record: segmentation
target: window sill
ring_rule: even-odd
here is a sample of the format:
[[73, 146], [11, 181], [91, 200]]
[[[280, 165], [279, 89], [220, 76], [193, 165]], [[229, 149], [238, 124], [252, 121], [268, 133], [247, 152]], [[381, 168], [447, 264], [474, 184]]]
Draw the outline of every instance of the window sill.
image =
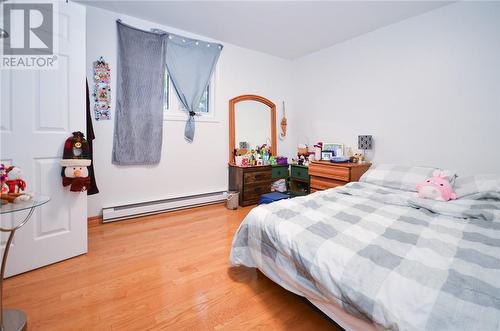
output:
[[[180, 121], [184, 122], [187, 121], [188, 117], [187, 115], [183, 113], [178, 113], [180, 114], [164, 114], [163, 119], [163, 121]], [[219, 122], [221, 121], [219, 120], [213, 116], [207, 115], [202, 115], [200, 116], [195, 116], [195, 122], [220, 123]]]

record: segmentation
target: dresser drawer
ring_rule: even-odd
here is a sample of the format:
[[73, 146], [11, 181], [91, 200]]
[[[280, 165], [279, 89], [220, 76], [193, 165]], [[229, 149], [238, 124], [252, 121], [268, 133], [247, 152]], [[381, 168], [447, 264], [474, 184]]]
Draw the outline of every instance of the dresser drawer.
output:
[[266, 183], [250, 185], [245, 186], [243, 193], [243, 200], [258, 200], [261, 195], [264, 194], [271, 192], [271, 183], [269, 182], [264, 182]]
[[308, 181], [309, 180], [309, 176], [308, 169], [306, 168], [296, 166], [292, 166], [291, 169], [291, 177], [296, 179], [300, 179]]
[[324, 164], [312, 163], [309, 168], [309, 175], [312, 176], [335, 179], [341, 181], [350, 182], [350, 172], [349, 168], [345, 167], [337, 166], [333, 166], [328, 164]]
[[271, 171], [254, 171], [250, 172], [245, 172], [244, 175], [244, 183], [245, 185], [250, 184], [257, 183], [255, 182], [271, 181], [272, 179], [272, 175]]
[[272, 175], [272, 179], [276, 179], [287, 178], [289, 174], [288, 170], [288, 166], [273, 166], [271, 169]]
[[323, 190], [336, 187], [344, 185], [348, 182], [327, 178], [321, 177], [311, 176], [311, 181], [310, 183], [311, 189], [319, 190]]

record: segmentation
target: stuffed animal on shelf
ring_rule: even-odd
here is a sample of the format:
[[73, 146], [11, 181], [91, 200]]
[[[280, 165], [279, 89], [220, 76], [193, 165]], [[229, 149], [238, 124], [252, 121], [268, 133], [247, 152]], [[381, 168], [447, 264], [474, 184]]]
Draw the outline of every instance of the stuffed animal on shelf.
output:
[[62, 183], [64, 187], [70, 186], [70, 191], [75, 192], [87, 191], [90, 186], [90, 179], [88, 169], [87, 167], [91, 165], [90, 153], [90, 149], [86, 140], [82, 132], [76, 131], [78, 132], [73, 132], [73, 136], [67, 139], [64, 146], [63, 158], [60, 163], [62, 167], [61, 175], [62, 177]]
[[3, 163], [0, 167], [1, 196], [1, 200], [2, 204], [15, 203], [23, 201], [27, 201], [31, 199], [31, 195], [25, 192], [26, 188], [26, 183], [23, 178], [22, 170], [18, 167], [14, 166], [6, 167]]
[[453, 200], [457, 198], [452, 186], [446, 174], [439, 170], [433, 172], [433, 177], [428, 179], [423, 183], [422, 183], [416, 185], [418, 197], [423, 198], [432, 199], [442, 201], [446, 201]]

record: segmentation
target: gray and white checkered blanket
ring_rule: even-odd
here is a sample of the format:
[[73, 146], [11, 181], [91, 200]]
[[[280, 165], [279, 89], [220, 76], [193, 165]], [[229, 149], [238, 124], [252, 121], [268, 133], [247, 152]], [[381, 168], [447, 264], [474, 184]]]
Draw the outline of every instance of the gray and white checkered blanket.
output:
[[292, 292], [320, 302], [340, 304], [349, 312], [387, 329], [400, 330], [500, 330], [500, 200], [459, 200], [446, 202], [418, 199], [415, 193], [359, 182], [338, 188], [315, 193], [308, 196], [281, 201], [254, 208], [243, 221], [233, 240], [230, 263], [235, 266], [257, 267], [271, 279]]

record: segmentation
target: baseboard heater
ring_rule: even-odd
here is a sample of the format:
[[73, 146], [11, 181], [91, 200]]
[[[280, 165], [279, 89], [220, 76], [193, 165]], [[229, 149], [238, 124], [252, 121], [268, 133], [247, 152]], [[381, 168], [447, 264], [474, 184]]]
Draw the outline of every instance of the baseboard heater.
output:
[[102, 222], [105, 223], [129, 219], [144, 216], [162, 213], [177, 210], [206, 205], [218, 203], [225, 201], [227, 196], [225, 191], [217, 192], [167, 199], [140, 203], [103, 208], [103, 215]]

